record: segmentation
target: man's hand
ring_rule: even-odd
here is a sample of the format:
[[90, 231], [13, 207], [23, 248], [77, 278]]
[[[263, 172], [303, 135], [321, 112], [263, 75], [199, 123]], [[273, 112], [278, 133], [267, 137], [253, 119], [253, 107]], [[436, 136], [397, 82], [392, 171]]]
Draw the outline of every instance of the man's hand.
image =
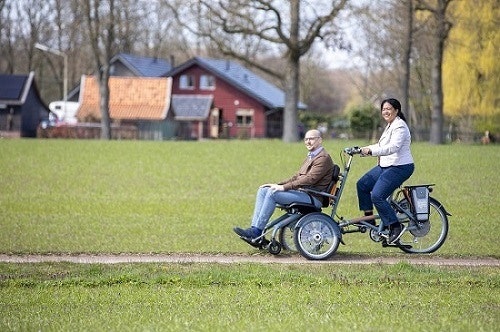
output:
[[264, 184], [260, 186], [261, 188], [264, 187], [268, 187], [275, 191], [284, 191], [284, 187], [283, 185], [275, 184]]
[[275, 191], [284, 191], [284, 186], [282, 185], [274, 184], [270, 186], [271, 189]]

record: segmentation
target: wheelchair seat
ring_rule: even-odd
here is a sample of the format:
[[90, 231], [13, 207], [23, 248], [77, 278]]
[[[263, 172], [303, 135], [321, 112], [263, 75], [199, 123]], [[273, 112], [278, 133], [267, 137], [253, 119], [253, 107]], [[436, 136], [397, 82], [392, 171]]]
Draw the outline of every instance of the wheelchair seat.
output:
[[337, 185], [340, 175], [340, 168], [338, 165], [334, 165], [333, 168], [332, 175], [332, 179], [328, 186], [326, 191], [324, 193], [328, 195], [322, 195], [323, 199], [323, 207], [328, 207], [332, 202], [334, 198], [330, 196], [336, 196], [336, 193]]
[[[312, 189], [304, 188], [300, 190], [307, 192], [311, 197], [311, 203], [296, 202], [286, 205], [278, 205], [278, 207], [292, 213], [308, 214], [314, 212], [321, 212], [322, 208], [328, 207], [332, 202], [336, 193], [337, 183], [339, 179], [340, 173], [340, 168], [338, 165], [334, 165], [332, 171], [332, 178], [327, 188], [324, 192], [318, 191]], [[318, 207], [313, 203], [312, 194], [314, 194], [317, 196], [321, 196], [322, 200], [322, 206]]]

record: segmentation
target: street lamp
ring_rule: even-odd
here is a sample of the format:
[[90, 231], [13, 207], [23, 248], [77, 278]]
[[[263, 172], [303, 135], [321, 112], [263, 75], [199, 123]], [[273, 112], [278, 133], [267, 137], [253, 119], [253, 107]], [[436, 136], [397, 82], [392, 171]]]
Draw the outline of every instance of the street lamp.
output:
[[64, 60], [64, 64], [63, 85], [63, 94], [64, 106], [63, 109], [65, 118], [66, 116], [66, 109], [67, 97], [68, 75], [68, 58], [66, 53], [50, 48], [49, 47], [39, 43], [35, 43], [34, 46], [38, 49], [42, 51], [51, 53], [60, 56], [62, 56]]

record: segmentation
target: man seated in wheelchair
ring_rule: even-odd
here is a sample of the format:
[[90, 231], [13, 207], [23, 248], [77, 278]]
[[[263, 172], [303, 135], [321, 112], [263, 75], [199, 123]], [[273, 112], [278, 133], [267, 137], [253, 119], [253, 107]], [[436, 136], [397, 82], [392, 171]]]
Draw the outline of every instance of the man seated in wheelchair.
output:
[[251, 227], [245, 229], [238, 227], [234, 227], [234, 232], [239, 236], [245, 240], [250, 240], [255, 239], [262, 235], [263, 230], [274, 212], [277, 205], [285, 206], [294, 203], [304, 203], [309, 204], [313, 203], [316, 207], [321, 208], [323, 197], [317, 196], [298, 190], [302, 188], [307, 188], [322, 192], [326, 190], [332, 180], [333, 165], [334, 165], [332, 158], [323, 147], [321, 134], [319, 130], [310, 130], [306, 132], [304, 140], [305, 146], [308, 151], [307, 156], [297, 173], [288, 179], [278, 183], [269, 183], [261, 185], [257, 191], [254, 211], [251, 223]]

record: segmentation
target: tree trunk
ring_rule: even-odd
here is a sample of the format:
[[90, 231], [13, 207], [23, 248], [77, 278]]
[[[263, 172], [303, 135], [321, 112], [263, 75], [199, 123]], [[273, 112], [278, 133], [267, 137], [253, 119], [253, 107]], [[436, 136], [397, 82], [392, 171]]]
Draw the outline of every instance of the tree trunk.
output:
[[435, 13], [437, 26], [437, 32], [436, 30], [434, 53], [431, 72], [431, 87], [432, 99], [431, 120], [430, 143], [437, 144], [444, 144], [443, 126], [444, 124], [443, 107], [443, 98], [444, 100], [442, 82], [442, 64], [446, 40], [451, 26], [449, 24], [446, 19], [446, 11], [447, 5], [453, 0], [438, 0], [438, 9]]
[[290, 56], [287, 60], [287, 66], [285, 94], [284, 124], [283, 133], [283, 141], [288, 143], [293, 142], [297, 142], [299, 138], [298, 135], [298, 122], [297, 109], [299, 90], [299, 79], [300, 61]]
[[411, 129], [411, 125], [412, 119], [411, 114], [409, 106], [409, 91], [410, 87], [411, 67], [410, 61], [411, 57], [411, 53], [413, 34], [413, 0], [406, 0], [407, 12], [407, 27], [404, 54], [403, 65], [404, 71], [403, 75], [402, 90], [403, 95], [402, 98], [403, 106], [402, 104], [403, 111], [407, 114], [408, 125]]
[[109, 70], [104, 70], [103, 68], [103, 73], [100, 75], [99, 80], [100, 103], [101, 117], [101, 139], [107, 140], [111, 139], [111, 122], [109, 112], [109, 98], [110, 94], [109, 83]]
[[429, 6], [427, 2], [419, 1], [417, 9], [421, 9], [429, 11], [434, 16], [436, 27], [434, 35], [434, 41], [435, 41], [431, 72], [431, 99], [432, 101], [431, 118], [430, 143], [437, 144], [444, 144], [444, 132], [443, 127], [444, 123], [443, 106], [442, 66], [445, 44], [452, 25], [447, 19], [446, 15], [448, 6], [454, 0], [438, 0], [434, 2], [435, 6], [434, 8]]
[[[109, 62], [111, 58], [112, 51], [112, 47], [115, 42], [115, 36], [114, 32], [116, 23], [115, 16], [115, 0], [108, 0], [109, 8], [101, 13], [101, 4], [100, 0], [92, 1], [88, 0], [83, 4], [85, 5], [86, 19], [90, 42], [94, 55], [96, 74], [98, 78], [100, 100], [99, 101], [101, 116], [101, 139], [111, 139], [111, 130], [109, 110], [109, 94], [110, 96], [109, 81], [110, 69]], [[104, 14], [108, 17], [105, 25], [101, 26], [101, 19]]]
[[432, 65], [431, 80], [431, 87], [432, 101], [431, 118], [430, 143], [437, 144], [441, 144], [444, 142], [443, 133], [443, 100], [442, 77], [442, 64], [444, 41], [441, 40], [437, 43]]
[[299, 77], [300, 61], [299, 36], [300, 14], [300, 0], [290, 0], [290, 20], [291, 24], [290, 33], [290, 42], [291, 46], [288, 51], [287, 58], [287, 71], [285, 77], [285, 105], [284, 114], [283, 137], [283, 141], [289, 143], [298, 141], [297, 111], [297, 107], [299, 91]]

